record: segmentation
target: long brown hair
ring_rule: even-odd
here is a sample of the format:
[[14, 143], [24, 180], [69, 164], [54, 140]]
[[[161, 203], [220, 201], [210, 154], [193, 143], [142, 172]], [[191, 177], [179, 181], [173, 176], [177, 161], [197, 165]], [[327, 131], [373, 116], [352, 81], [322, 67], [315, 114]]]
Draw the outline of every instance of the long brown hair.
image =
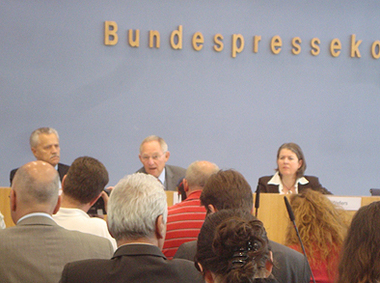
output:
[[[337, 264], [336, 265], [337, 257], [342, 246], [347, 229], [347, 218], [344, 211], [338, 208], [325, 196], [322, 193], [308, 189], [297, 195], [292, 195], [290, 201], [295, 217], [296, 224], [299, 230], [300, 236], [304, 244], [305, 250], [312, 263], [317, 259], [327, 263], [327, 271], [330, 276], [336, 272]], [[287, 229], [286, 238], [286, 245], [299, 247], [299, 251], [301, 251], [299, 240], [294, 228], [290, 223]]]
[[338, 270], [339, 276], [337, 283], [371, 283], [380, 282], [380, 203], [379, 201], [360, 208], [353, 218], [345, 240], [340, 261]]

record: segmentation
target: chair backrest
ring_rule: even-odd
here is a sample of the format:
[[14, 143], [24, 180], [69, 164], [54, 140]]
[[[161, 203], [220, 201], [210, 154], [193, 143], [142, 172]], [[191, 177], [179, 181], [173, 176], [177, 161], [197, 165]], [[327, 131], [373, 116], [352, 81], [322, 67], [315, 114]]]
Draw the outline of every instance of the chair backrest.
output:
[[376, 188], [371, 188], [370, 191], [371, 196], [380, 196], [380, 189]]

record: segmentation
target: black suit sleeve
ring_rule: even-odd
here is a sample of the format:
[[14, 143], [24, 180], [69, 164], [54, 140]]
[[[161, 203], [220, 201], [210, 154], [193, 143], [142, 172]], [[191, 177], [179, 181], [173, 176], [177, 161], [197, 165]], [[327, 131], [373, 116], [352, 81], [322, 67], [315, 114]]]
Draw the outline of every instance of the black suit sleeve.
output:
[[11, 170], [10, 175], [10, 185], [11, 187], [12, 183], [14, 176], [18, 169], [19, 168]]

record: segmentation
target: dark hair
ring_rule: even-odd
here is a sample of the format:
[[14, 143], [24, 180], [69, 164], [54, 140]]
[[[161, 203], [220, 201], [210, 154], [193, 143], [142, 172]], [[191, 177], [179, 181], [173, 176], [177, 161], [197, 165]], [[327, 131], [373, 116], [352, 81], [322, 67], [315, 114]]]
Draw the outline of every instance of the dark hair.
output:
[[360, 208], [354, 216], [348, 231], [343, 247], [340, 261], [338, 269], [339, 275], [338, 283], [379, 282], [380, 278], [380, 235], [379, 231], [380, 223], [380, 202], [378, 201]]
[[218, 282], [232, 283], [235, 282], [261, 282], [256, 280], [263, 277], [267, 274], [266, 263], [271, 260], [267, 236], [265, 230], [261, 221], [253, 217], [248, 211], [227, 209], [216, 212], [207, 216], [199, 234], [197, 244], [197, 252], [195, 258], [195, 265], [199, 268], [198, 262], [201, 266], [203, 276], [206, 276], [206, 271], [210, 271], [218, 278]]
[[69, 169], [65, 179], [63, 188], [64, 194], [78, 201], [83, 204], [89, 203], [97, 197], [102, 191], [108, 182], [109, 178], [108, 173], [105, 167], [101, 162], [94, 158], [85, 156], [86, 157], [80, 157], [74, 160]]
[[253, 208], [253, 194], [250, 186], [242, 174], [234, 170], [230, 169], [225, 171], [221, 170], [211, 176], [207, 181], [200, 197], [201, 203], [209, 213], [208, 205], [211, 204], [218, 210], [227, 209], [243, 209], [251, 212]]
[[[301, 149], [297, 144], [293, 143], [283, 143], [279, 148], [277, 152], [277, 161], [279, 158], [280, 152], [282, 149], [286, 149], [290, 150], [294, 153], [295, 153], [298, 159], [298, 160], [302, 160], [302, 164], [300, 168], [297, 171], [297, 178], [304, 176], [304, 173], [306, 169], [306, 161], [303, 153]], [[279, 171], [279, 169], [277, 166], [276, 171]]]

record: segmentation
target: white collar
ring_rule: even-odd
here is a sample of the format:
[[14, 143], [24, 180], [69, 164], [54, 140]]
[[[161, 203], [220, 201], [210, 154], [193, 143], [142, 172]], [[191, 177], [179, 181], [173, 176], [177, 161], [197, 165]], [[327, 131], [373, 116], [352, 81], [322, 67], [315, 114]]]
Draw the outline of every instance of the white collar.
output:
[[18, 220], [16, 224], [17, 224], [21, 221], [28, 218], [36, 216], [41, 216], [49, 218], [53, 220], [52, 216], [46, 213], [40, 212], [36, 212], [34, 213], [30, 213], [26, 215], [25, 215]]
[[165, 186], [165, 170], [166, 172], [165, 168], [165, 166], [158, 178], [163, 185]]
[[[278, 170], [274, 175], [268, 182], [268, 184], [278, 185], [279, 193], [281, 194], [285, 194], [283, 190], [283, 185]], [[309, 182], [305, 177], [301, 177], [296, 180], [295, 187], [296, 194], [298, 194], [298, 184], [304, 185], [309, 183]]]

